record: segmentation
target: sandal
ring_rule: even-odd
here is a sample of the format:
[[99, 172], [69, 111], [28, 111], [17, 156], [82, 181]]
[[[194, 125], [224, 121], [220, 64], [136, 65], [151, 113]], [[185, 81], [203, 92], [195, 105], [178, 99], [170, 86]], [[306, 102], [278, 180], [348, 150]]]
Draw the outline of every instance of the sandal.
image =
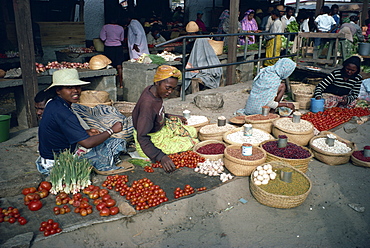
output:
[[134, 165], [126, 161], [122, 161], [121, 163], [117, 165], [117, 167], [121, 167], [120, 169], [105, 171], [100, 171], [95, 168], [95, 167], [93, 168], [95, 172], [96, 173], [100, 175], [110, 175], [117, 174], [129, 171], [134, 169], [135, 167]]

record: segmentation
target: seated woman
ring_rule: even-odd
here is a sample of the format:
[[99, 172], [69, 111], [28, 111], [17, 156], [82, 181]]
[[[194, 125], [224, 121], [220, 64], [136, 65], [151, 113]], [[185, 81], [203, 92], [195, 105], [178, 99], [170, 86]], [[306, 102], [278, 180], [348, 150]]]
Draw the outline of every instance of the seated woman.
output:
[[153, 162], [160, 161], [165, 171], [169, 173], [176, 169], [175, 165], [171, 159], [166, 155], [189, 150], [199, 141], [196, 139], [197, 133], [195, 127], [185, 126], [186, 120], [183, 116], [170, 115], [165, 113], [163, 103], [163, 98], [167, 98], [176, 87], [179, 79], [181, 79], [181, 72], [174, 67], [166, 65], [159, 66], [154, 77], [154, 84], [145, 88], [140, 97], [132, 113], [133, 123], [135, 129], [134, 136], [137, 151], [141, 157], [149, 157]]
[[157, 24], [153, 24], [152, 29], [151, 27], [151, 32], [149, 32], [146, 36], [148, 45], [154, 45], [162, 43], [166, 41], [166, 39], [165, 38], [161, 36], [160, 31], [161, 31], [161, 27]]
[[286, 87], [282, 80], [288, 78], [292, 74], [296, 67], [296, 64], [291, 59], [283, 58], [278, 60], [275, 65], [264, 68], [260, 72], [255, 78], [253, 83], [251, 92], [246, 104], [243, 114], [251, 115], [252, 114], [262, 114], [262, 107], [267, 106], [273, 109], [280, 107], [288, 107], [294, 110], [294, 106], [292, 103], [284, 102], [280, 102], [285, 92]]
[[40, 123], [38, 135], [39, 137], [39, 148], [40, 156], [36, 161], [37, 169], [42, 173], [48, 175], [54, 163], [54, 153], [57, 155], [65, 150], [70, 150], [72, 153], [76, 151], [77, 145], [82, 146], [77, 152], [78, 155], [83, 154], [98, 171], [113, 171], [116, 173], [123, 168], [115, 166], [120, 162], [119, 155], [126, 147], [126, 141], [122, 139], [110, 138], [113, 133], [119, 133], [122, 129], [122, 122], [116, 122], [111, 128], [101, 132], [94, 130], [88, 130], [96, 132], [87, 132], [81, 125], [76, 115], [72, 110], [71, 105], [79, 101], [81, 90], [81, 85], [85, 85], [90, 83], [79, 80], [77, 69], [62, 69], [53, 73], [53, 83], [47, 90], [54, 90], [57, 96], [52, 100], [47, 103]]
[[325, 98], [324, 108], [341, 107], [351, 108], [355, 107], [357, 98], [359, 94], [362, 82], [362, 76], [359, 74], [360, 72], [361, 59], [357, 56], [353, 56], [343, 62], [343, 68], [332, 71], [322, 82], [317, 85], [313, 96], [317, 99]]

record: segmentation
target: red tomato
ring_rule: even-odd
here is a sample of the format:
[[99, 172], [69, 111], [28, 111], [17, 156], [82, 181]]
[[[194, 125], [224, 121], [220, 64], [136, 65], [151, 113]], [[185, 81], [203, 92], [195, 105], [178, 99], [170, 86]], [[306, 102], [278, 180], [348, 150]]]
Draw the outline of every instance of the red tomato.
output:
[[39, 188], [44, 189], [48, 191], [50, 191], [51, 187], [52, 189], [52, 185], [51, 183], [47, 181], [44, 181], [40, 183]]
[[119, 213], [119, 208], [117, 207], [112, 207], [108, 210], [110, 210], [110, 215], [115, 215]]
[[29, 210], [34, 211], [36, 211], [42, 208], [42, 202], [38, 200], [32, 200], [28, 205]]

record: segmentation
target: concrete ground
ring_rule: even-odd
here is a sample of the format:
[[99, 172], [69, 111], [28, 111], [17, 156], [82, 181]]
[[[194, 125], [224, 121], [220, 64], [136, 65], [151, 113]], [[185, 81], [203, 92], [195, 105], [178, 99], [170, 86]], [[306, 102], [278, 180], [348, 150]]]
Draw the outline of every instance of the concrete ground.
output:
[[[337, 166], [329, 166], [313, 158], [307, 174], [312, 182], [312, 190], [303, 204], [293, 209], [278, 209], [265, 206], [257, 202], [249, 191], [249, 177], [239, 177], [215, 189], [167, 204], [152, 210], [141, 212], [133, 216], [106, 223], [91, 225], [44, 239], [35, 239], [38, 233], [28, 234], [29, 246], [34, 247], [203, 247], [369, 247], [370, 233], [370, 203], [368, 189], [370, 181], [370, 168], [355, 166], [349, 163]], [[33, 128], [11, 134], [11, 139], [0, 144], [0, 189], [1, 205], [7, 197], [19, 195], [22, 188], [36, 185], [44, 178], [35, 170], [34, 161], [37, 156], [37, 129]], [[193, 95], [188, 95], [186, 102], [171, 98], [165, 102], [166, 112], [178, 114], [188, 108], [192, 114], [206, 115], [214, 124], [218, 116], [223, 115], [229, 119], [237, 109], [242, 108], [248, 95], [246, 92], [251, 84], [239, 84], [199, 93], [201, 94], [217, 92], [223, 95], [225, 104], [223, 108], [218, 110], [201, 110], [192, 103]], [[357, 132], [347, 134], [341, 126], [335, 130], [336, 134], [355, 143], [359, 149], [369, 144], [370, 122], [356, 126]], [[355, 211], [347, 204], [357, 204], [365, 208], [364, 212]], [[15, 241], [10, 240], [4, 247], [14, 247]], [[18, 226], [11, 226], [6, 232], [10, 232]], [[246, 203], [240, 202], [241, 198], [246, 199]]]

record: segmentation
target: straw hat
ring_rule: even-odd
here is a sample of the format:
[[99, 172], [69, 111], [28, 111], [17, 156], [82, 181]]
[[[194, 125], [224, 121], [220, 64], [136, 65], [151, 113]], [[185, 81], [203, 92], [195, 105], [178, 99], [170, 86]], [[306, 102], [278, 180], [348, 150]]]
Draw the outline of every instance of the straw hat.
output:
[[186, 31], [189, 33], [194, 33], [199, 31], [199, 28], [196, 22], [192, 21], [190, 21], [186, 26]]
[[256, 12], [256, 14], [263, 13], [262, 9], [257, 9]]
[[52, 83], [45, 91], [55, 86], [79, 86], [89, 84], [91, 83], [89, 82], [79, 80], [78, 70], [74, 69], [60, 69], [62, 70], [55, 71], [53, 74], [52, 79]]
[[95, 56], [94, 56], [90, 59], [89, 64], [90, 69], [94, 70], [98, 70], [106, 67], [113, 62], [110, 59], [103, 55], [97, 55]]
[[275, 8], [281, 12], [285, 11], [285, 9], [283, 5], [279, 5]]

